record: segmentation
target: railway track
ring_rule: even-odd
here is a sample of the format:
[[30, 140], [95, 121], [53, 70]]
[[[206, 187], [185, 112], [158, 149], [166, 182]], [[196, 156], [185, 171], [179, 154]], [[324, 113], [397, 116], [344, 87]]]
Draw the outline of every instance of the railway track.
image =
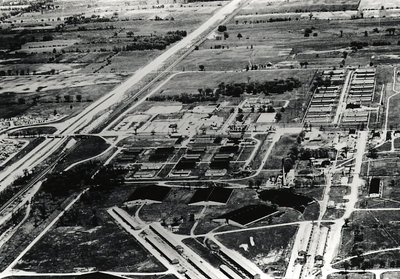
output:
[[[183, 61], [186, 57], [194, 51], [198, 45], [202, 44], [213, 31], [217, 27], [212, 27], [211, 30], [207, 30], [201, 37], [192, 44], [192, 46], [182, 52], [176, 60], [171, 64], [163, 70], [155, 77], [144, 86], [137, 92], [131, 96], [126, 99], [123, 104], [112, 112], [107, 121], [103, 123], [92, 131], [92, 133], [99, 133], [111, 126], [118, 119], [126, 112], [133, 103], [139, 101], [139, 98], [146, 98], [148, 95], [140, 96], [144, 93], [152, 88], [152, 86], [159, 82], [164, 78], [168, 76], [179, 63]], [[228, 23], [250, 0], [244, 0], [235, 10], [235, 11], [218, 24], [221, 25]]]
[[[134, 102], [147, 97], [144, 93], [148, 90], [155, 84], [160, 81], [165, 77], [184, 59], [193, 51], [194, 51], [196, 46], [204, 42], [211, 33], [215, 30], [216, 26], [212, 26], [201, 34], [199, 39], [191, 42], [189, 46], [184, 48], [176, 53], [179, 57], [175, 60], [152, 79], [143, 87], [137, 92], [124, 101], [122, 105], [118, 107], [112, 112], [107, 121], [104, 122], [92, 131], [96, 134], [118, 119], [124, 114]], [[87, 118], [93, 111], [109, 101], [111, 98], [115, 97], [115, 94], [110, 94], [91, 107], [74, 117], [80, 117], [75, 121], [67, 125], [64, 129], [54, 135], [70, 135], [78, 132], [86, 126], [91, 119]], [[38, 174], [25, 186], [0, 208], [0, 215], [14, 202], [28, 191], [34, 185], [46, 176], [66, 154], [60, 154], [53, 162]], [[42, 146], [36, 153], [46, 150], [43, 156], [49, 156], [55, 152], [53, 148], [61, 146], [69, 137], [54, 138], [54, 144], [50, 148], [46, 145]], [[222, 21], [218, 22], [218, 25], [226, 24], [228, 22], [236, 15], [249, 0], [244, 0], [236, 7], [234, 11], [227, 16]], [[31, 156], [24, 159], [17, 167], [21, 167], [33, 157]], [[173, 56], [168, 58], [169, 60], [173, 58]], [[76, 144], [71, 148], [73, 148], [78, 145]], [[69, 150], [71, 153], [72, 149]]]
[[22, 196], [28, 192], [31, 188], [45, 177], [59, 162], [67, 156], [67, 154], [75, 150], [78, 145], [79, 144], [74, 144], [68, 152], [63, 152], [58, 155], [52, 163], [33, 177], [31, 181], [30, 181], [20, 190], [10, 199], [4, 204], [0, 207], [0, 215], [2, 215], [6, 209]]

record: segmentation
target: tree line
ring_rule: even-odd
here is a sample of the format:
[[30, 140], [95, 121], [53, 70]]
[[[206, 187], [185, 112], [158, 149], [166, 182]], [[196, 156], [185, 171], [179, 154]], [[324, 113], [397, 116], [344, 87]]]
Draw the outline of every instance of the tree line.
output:
[[301, 82], [296, 78], [291, 77], [284, 79], [276, 79], [271, 81], [257, 82], [259, 81], [244, 83], [227, 83], [227, 84], [223, 82], [218, 85], [216, 92], [220, 94], [229, 96], [238, 97], [245, 93], [252, 94], [258, 94], [262, 93], [267, 94], [282, 94], [285, 92], [290, 92], [297, 88], [301, 87]]

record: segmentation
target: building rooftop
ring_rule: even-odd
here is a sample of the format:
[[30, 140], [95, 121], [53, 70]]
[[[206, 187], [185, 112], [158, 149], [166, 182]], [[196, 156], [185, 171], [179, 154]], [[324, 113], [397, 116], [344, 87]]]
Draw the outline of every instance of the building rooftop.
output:
[[224, 204], [227, 203], [233, 191], [234, 190], [226, 188], [218, 187], [211, 187], [213, 188], [198, 189], [194, 194], [188, 203], [191, 204], [202, 202], [213, 202], [220, 203]]
[[141, 200], [152, 200], [161, 202], [166, 198], [169, 193], [171, 189], [170, 187], [161, 186], [153, 185], [149, 185], [151, 186], [146, 186], [138, 188], [128, 197], [128, 201]]
[[226, 219], [231, 220], [241, 225], [245, 226], [265, 218], [274, 213], [279, 212], [275, 208], [264, 204], [260, 204], [256, 205], [249, 205], [227, 213], [222, 215], [215, 219]]

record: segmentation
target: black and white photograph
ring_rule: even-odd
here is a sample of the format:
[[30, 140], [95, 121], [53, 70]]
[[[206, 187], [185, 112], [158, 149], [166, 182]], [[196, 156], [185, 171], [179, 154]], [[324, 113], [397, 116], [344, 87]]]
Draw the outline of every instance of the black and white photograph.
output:
[[400, 279], [400, 0], [0, 0], [0, 279]]

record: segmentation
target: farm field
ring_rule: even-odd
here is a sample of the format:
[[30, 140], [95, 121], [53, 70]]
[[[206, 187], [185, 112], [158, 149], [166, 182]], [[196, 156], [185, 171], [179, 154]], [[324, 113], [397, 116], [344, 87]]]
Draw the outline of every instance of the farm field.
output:
[[377, 1], [369, 0], [361, 0], [360, 3], [360, 8], [363, 9], [379, 9], [383, 6], [386, 8], [396, 8], [398, 9], [400, 7], [398, 2], [395, 0], [386, 0], [380, 1], [380, 3], [375, 2]]
[[0, 118], [8, 118], [20, 116], [37, 117], [44, 117], [56, 114], [64, 116], [70, 116], [80, 111], [91, 103], [110, 91], [115, 87], [115, 84], [105, 84], [101, 85], [95, 85], [79, 87], [62, 88], [40, 92], [14, 93], [0, 94]]
[[[273, 22], [273, 16], [261, 16], [256, 19], [236, 17], [230, 24], [226, 25], [226, 31], [217, 33], [201, 45], [179, 65], [177, 69], [193, 70], [198, 69], [199, 65], [203, 65], [206, 70], [243, 70], [248, 66], [257, 65], [258, 69], [269, 68], [302, 68], [301, 62], [308, 62], [308, 68], [314, 67], [327, 68], [339, 68], [344, 59], [346, 65], [356, 66], [361, 65], [369, 65], [373, 56], [373, 63], [377, 65], [389, 65], [396, 62], [397, 57], [393, 54], [393, 50], [398, 48], [396, 36], [388, 35], [385, 30], [396, 25], [399, 19], [395, 18], [380, 19], [381, 29], [376, 29], [379, 24], [378, 19], [342, 20], [318, 20], [296, 19], [295, 15], [282, 16], [286, 21]], [[368, 46], [357, 49], [352, 49], [351, 42], [366, 42]], [[390, 46], [382, 45], [378, 42], [390, 43]], [[330, 42], [329, 47], [325, 45], [326, 40]], [[304, 34], [307, 29], [310, 35]]]

